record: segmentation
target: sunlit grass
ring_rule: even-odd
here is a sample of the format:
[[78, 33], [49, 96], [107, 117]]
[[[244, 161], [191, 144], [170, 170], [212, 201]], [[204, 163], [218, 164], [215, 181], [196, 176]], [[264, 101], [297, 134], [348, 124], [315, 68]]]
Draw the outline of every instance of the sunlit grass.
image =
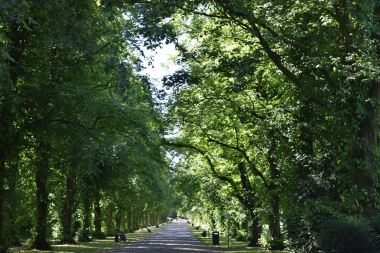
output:
[[[149, 236], [153, 233], [167, 225], [165, 224], [164, 226], [160, 226], [160, 228], [156, 228], [155, 226], [149, 228], [152, 232], [148, 232], [144, 229], [137, 231], [133, 233], [127, 233], [127, 242], [115, 242], [113, 236], [109, 237], [105, 239], [95, 239], [91, 242], [81, 242], [77, 244], [60, 244], [56, 243], [52, 237], [49, 242], [52, 244], [52, 251], [42, 251], [45, 252], [53, 252], [57, 253], [61, 252], [70, 253], [80, 253], [99, 252], [121, 246], [133, 241]], [[14, 247], [10, 249], [10, 253], [23, 252], [23, 253], [40, 252], [37, 250], [29, 250], [27, 246], [25, 245], [20, 247]], [[26, 244], [26, 239], [24, 243]]]
[[[222, 251], [225, 252], [232, 252], [236, 253], [237, 252], [241, 253], [245, 252], [264, 253], [272, 252], [277, 253], [286, 253], [289, 251], [271, 251], [261, 248], [256, 248], [248, 247], [246, 246], [250, 243], [247, 241], [237, 241], [233, 239], [230, 238], [229, 243], [229, 248], [231, 248], [231, 251]], [[207, 245], [211, 247], [223, 248], [224, 249], [228, 248], [228, 237], [222, 234], [219, 234], [219, 245], [213, 245], [212, 236], [212, 232], [210, 231], [207, 236], [208, 237], [202, 237], [201, 233], [205, 230], [201, 228], [200, 229], [196, 229], [195, 227], [188, 224], [188, 228], [189, 227], [191, 232], [195, 235], [203, 242]]]

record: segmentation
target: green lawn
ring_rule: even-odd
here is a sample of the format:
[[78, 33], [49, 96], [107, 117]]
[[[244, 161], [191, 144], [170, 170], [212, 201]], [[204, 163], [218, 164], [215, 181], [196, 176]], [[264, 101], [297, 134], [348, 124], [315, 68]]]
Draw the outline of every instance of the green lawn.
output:
[[[69, 244], [59, 244], [55, 242], [53, 238], [50, 241], [52, 245], [52, 251], [42, 251], [45, 252], [58, 252], [89, 253], [100, 252], [109, 249], [114, 248], [135, 240], [146, 237], [150, 235], [156, 231], [166, 226], [166, 224], [163, 226], [160, 225], [160, 228], [153, 227], [149, 227], [152, 232], [150, 233], [143, 231], [138, 231], [131, 233], [126, 234], [127, 236], [127, 242], [115, 242], [113, 236], [109, 237], [105, 239], [96, 239], [92, 242], [81, 242], [75, 245]], [[40, 252], [36, 250], [29, 250], [26, 245], [19, 247], [14, 247], [10, 249], [10, 253], [23, 252], [27, 253], [36, 252]]]
[[[286, 253], [289, 251], [270, 251], [263, 248], [257, 248], [247, 247], [248, 243], [247, 241], [237, 241], [233, 239], [230, 238], [229, 243], [229, 247], [230, 245], [231, 252], [238, 252], [242, 253], [244, 252], [265, 253], [271, 252], [278, 253]], [[188, 226], [190, 229], [192, 233], [193, 233], [202, 241], [207, 245], [212, 247], [223, 248], [228, 248], [228, 237], [224, 235], [220, 234], [219, 235], [219, 245], [213, 245], [212, 238], [212, 233], [211, 231], [209, 232], [207, 237], [202, 237], [201, 233], [205, 230], [201, 228], [198, 231], [195, 227], [188, 224]], [[228, 252], [230, 251], [226, 251], [224, 252]]]

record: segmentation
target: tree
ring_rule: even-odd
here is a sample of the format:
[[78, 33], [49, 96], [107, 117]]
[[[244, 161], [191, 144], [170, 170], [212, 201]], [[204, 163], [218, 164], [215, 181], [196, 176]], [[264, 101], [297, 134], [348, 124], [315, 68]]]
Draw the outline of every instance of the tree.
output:
[[[94, 181], [103, 176], [98, 174], [102, 161], [94, 153], [99, 152], [109, 158], [115, 154], [115, 149], [143, 156], [149, 153], [151, 158], [148, 164], [162, 162], [162, 151], [158, 152], [158, 144], [154, 148], [148, 145], [155, 144], [159, 135], [154, 134], [154, 111], [151, 94], [151, 89], [148, 79], [136, 74], [140, 67], [140, 61], [134, 54], [134, 48], [131, 44], [136, 38], [132, 33], [132, 24], [123, 14], [121, 9], [92, 1], [40, 2], [32, 1], [0, 3], [2, 15], [0, 22], [0, 41], [2, 48], [0, 65], [2, 82], [0, 89], [1, 98], [0, 197], [0, 239], [1, 251], [5, 251], [9, 245], [5, 243], [4, 214], [9, 215], [3, 207], [11, 202], [5, 191], [19, 174], [10, 170], [20, 170], [27, 164], [31, 164], [34, 171], [35, 185], [31, 186], [30, 192], [35, 192], [35, 211], [37, 235], [33, 247], [43, 250], [50, 248], [46, 239], [49, 235], [50, 217], [59, 218], [62, 226], [62, 242], [73, 242], [71, 229], [75, 208], [82, 207], [78, 202], [82, 193], [95, 185]], [[132, 169], [122, 164], [123, 156], [118, 159], [109, 159], [106, 165], [111, 168], [117, 164], [122, 175]], [[97, 196], [86, 195], [86, 221], [85, 230], [89, 229], [89, 200], [99, 203], [103, 195]], [[48, 207], [54, 204], [62, 210], [59, 215], [48, 213]], [[58, 179], [65, 179], [65, 184], [58, 183], [54, 186], [50, 183]], [[159, 171], [165, 169], [165, 161], [159, 166], [154, 166]], [[123, 139], [125, 147], [118, 148], [116, 143]], [[134, 171], [139, 176], [146, 172], [139, 168]], [[59, 197], [62, 192], [67, 193], [63, 199]], [[18, 157], [22, 157], [20, 164], [15, 162]], [[98, 219], [100, 209], [95, 209]], [[139, 142], [135, 149], [131, 146]], [[150, 173], [148, 167], [143, 168]]]
[[[204, 33], [200, 33], [199, 40], [204, 35], [213, 34], [215, 38], [224, 35], [226, 30], [230, 29], [240, 31], [235, 38], [250, 47], [249, 54], [242, 52], [235, 62], [251, 61], [251, 73], [264, 62], [270, 62], [276, 76], [287, 88], [295, 91], [292, 98], [295, 103], [299, 102], [307, 108], [307, 103], [312, 103], [316, 110], [308, 112], [315, 118], [321, 117], [327, 119], [338, 128], [334, 141], [342, 143], [334, 160], [339, 161], [350, 161], [349, 164], [335, 166], [337, 170], [347, 169], [352, 177], [345, 178], [345, 185], [355, 185], [355, 195], [358, 211], [368, 217], [374, 216], [377, 205], [377, 196], [375, 182], [378, 176], [376, 151], [377, 147], [377, 107], [378, 94], [377, 66], [379, 51], [377, 43], [379, 36], [378, 32], [374, 27], [378, 25], [379, 5], [371, 1], [354, 2], [344, 1], [312, 3], [273, 1], [269, 3], [264, 1], [255, 2], [243, 1], [185, 1], [150, 3], [144, 3], [153, 11], [157, 11], [160, 7], [171, 10], [170, 14], [162, 10], [162, 14], [170, 15], [176, 11], [186, 18], [202, 21], [198, 24], [187, 22], [181, 27], [197, 30], [203, 26]], [[216, 25], [206, 27], [207, 20], [211, 20]], [[222, 55], [212, 55], [223, 62]], [[186, 55], [190, 57], [198, 57], [200, 53]], [[226, 53], [231, 48], [224, 48]], [[236, 75], [242, 72], [237, 70]], [[179, 21], [172, 23], [178, 25]]]
[[[341, 208], [356, 205], [356, 210], [348, 209], [346, 213], [359, 213], [367, 217], [374, 216], [378, 207], [378, 194], [376, 188], [376, 181], [378, 177], [377, 156], [378, 81], [376, 68], [378, 60], [378, 31], [373, 29], [378, 23], [379, 5], [370, 1], [355, 2], [339, 1], [332, 3], [307, 3], [275, 1], [270, 2], [228, 1], [162, 1], [154, 3], [144, 2], [145, 8], [157, 15], [161, 8], [161, 15], [171, 15], [170, 21], [176, 34], [188, 35], [189, 42], [176, 44], [181, 53], [178, 61], [184, 65], [184, 70], [170, 77], [166, 81], [173, 89], [175, 125], [181, 125], [183, 136], [195, 136], [189, 140], [208, 151], [213, 145], [202, 140], [199, 136], [224, 145], [234, 139], [230, 133], [228, 123], [241, 121], [252, 122], [262, 128], [249, 130], [242, 124], [236, 124], [238, 131], [248, 131], [255, 137], [261, 132], [260, 138], [251, 138], [256, 147], [266, 160], [270, 174], [267, 178], [268, 188], [260, 193], [272, 197], [262, 197], [263, 203], [271, 202], [275, 207], [279, 201], [277, 192], [284, 193], [282, 200], [286, 212], [290, 213], [302, 204], [328, 196], [329, 203], [323, 202], [327, 209], [342, 212]], [[252, 101], [242, 99], [238, 96], [245, 91], [254, 93]], [[224, 124], [221, 119], [230, 118], [235, 114], [239, 119]], [[262, 169], [262, 157], [255, 156], [255, 165]], [[240, 102], [238, 107], [227, 99], [233, 97], [233, 103]], [[153, 21], [146, 18], [147, 27]], [[209, 106], [208, 100], [212, 100], [214, 104]]]

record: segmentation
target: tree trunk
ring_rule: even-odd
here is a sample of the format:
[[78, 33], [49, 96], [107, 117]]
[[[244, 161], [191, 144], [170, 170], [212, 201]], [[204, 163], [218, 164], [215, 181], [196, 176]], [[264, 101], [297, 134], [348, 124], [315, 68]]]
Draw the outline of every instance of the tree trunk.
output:
[[96, 196], [96, 199], [94, 205], [95, 216], [94, 220], [95, 230], [95, 234], [99, 235], [100, 237], [101, 233], [101, 215], [100, 200], [100, 196]]
[[251, 229], [252, 229], [252, 238], [248, 246], [251, 247], [259, 247], [259, 240], [261, 236], [262, 230], [262, 225], [260, 224], [261, 218], [257, 217], [252, 209], [250, 209], [250, 212], [251, 218], [253, 222]]
[[252, 196], [253, 191], [252, 186], [249, 179], [248, 174], [246, 170], [246, 166], [244, 162], [240, 162], [238, 165], [238, 169], [239, 171], [242, 188], [244, 189], [244, 199], [239, 200], [246, 206], [250, 213], [251, 219], [253, 223], [252, 226], [252, 238], [249, 244], [250, 247], [258, 247], [259, 245], [259, 240], [261, 236], [262, 229], [262, 225], [259, 224], [259, 223], [261, 219], [255, 215], [254, 211], [255, 205], [255, 200], [253, 194]]
[[[355, 171], [355, 182], [358, 188], [358, 193], [357, 202], [362, 210], [364, 216], [369, 218], [376, 215], [375, 202], [376, 195], [374, 186], [375, 172], [378, 169], [374, 162], [374, 153], [378, 146], [378, 129], [377, 125], [380, 118], [378, 104], [368, 110], [368, 115], [360, 126], [359, 136], [362, 140], [362, 145], [360, 159], [365, 164], [360, 164], [363, 166], [356, 166]], [[380, 101], [380, 86], [378, 83], [374, 83], [370, 91], [369, 96], [371, 98], [376, 98], [377, 101]], [[365, 196], [361, 195], [365, 191]]]
[[145, 222], [146, 219], [145, 218], [146, 215], [144, 213], [140, 219], [140, 224], [139, 222], [140, 226], [141, 227], [146, 227]]
[[5, 168], [6, 152], [3, 150], [1, 150], [0, 155], [0, 252], [6, 252], [6, 251], [3, 234], [4, 232], [3, 227], [3, 216], [4, 196], [4, 180]]
[[281, 238], [280, 220], [279, 209], [279, 200], [280, 200], [278, 196], [274, 196], [272, 200], [273, 200], [272, 207], [273, 209], [273, 213], [270, 215], [269, 220], [269, 227], [271, 234], [273, 238]]
[[242, 229], [246, 231], [247, 232], [248, 232], [248, 228], [249, 230], [248, 226], [249, 228], [248, 223], [249, 223], [247, 217], [242, 223], [241, 225]]
[[63, 238], [61, 239], [61, 243], [75, 243], [75, 241], [72, 237], [72, 210], [74, 199], [75, 187], [75, 183], [73, 175], [69, 172], [66, 179], [66, 192], [63, 207], [62, 214]]
[[40, 154], [39, 161], [36, 165], [36, 171], [35, 178], [36, 188], [37, 206], [36, 223], [37, 221], [36, 231], [36, 235], [34, 243], [32, 247], [38, 250], [48, 250], [51, 248], [49, 244], [46, 239], [47, 237], [47, 226], [48, 204], [48, 198], [47, 183], [49, 170], [48, 159], [46, 152], [46, 150], [40, 150], [39, 152]]
[[118, 211], [115, 218], [115, 221], [116, 225], [115, 223], [116, 227], [115, 225], [116, 232], [120, 232], [121, 230], [120, 231], [121, 227], [121, 223], [122, 209], [122, 205], [118, 205]]
[[280, 250], [284, 248], [283, 241], [281, 234], [280, 219], [280, 214], [279, 207], [280, 199], [278, 195], [272, 197], [272, 213], [269, 218], [269, 229], [272, 237], [275, 241], [276, 242], [272, 244], [270, 249], [273, 250]]
[[113, 203], [111, 202], [108, 206], [107, 211], [108, 209], [107, 216], [107, 235], [111, 236], [113, 235], [112, 230], [112, 220], [113, 216], [112, 218], [113, 212]]
[[[74, 238], [77, 234], [77, 233], [81, 226], [80, 217], [79, 213], [73, 211], [74, 213], [74, 220], [72, 234], [72, 238]], [[76, 210], [76, 209], [75, 205], [72, 209], [72, 210]]]
[[[270, 203], [272, 208], [271, 213], [269, 216], [269, 228], [272, 238], [277, 240], [281, 239], [280, 220], [280, 198], [277, 192], [277, 187], [276, 183], [280, 175], [280, 172], [277, 167], [270, 152], [275, 148], [274, 141], [272, 141], [271, 148], [267, 151], [266, 156], [268, 162], [270, 175], [270, 181], [268, 187], [271, 198]], [[279, 241], [279, 245], [272, 245], [271, 249], [282, 249], [283, 245]], [[274, 134], [271, 135], [274, 136]]]
[[[303, 159], [303, 161], [299, 161], [299, 173], [301, 181], [302, 182], [306, 181], [310, 175], [313, 165], [310, 159], [314, 156], [313, 143], [313, 138], [312, 133], [310, 127], [308, 123], [311, 117], [310, 109], [309, 106], [302, 106], [300, 110], [300, 148], [299, 152], [302, 152], [306, 159]], [[300, 159], [295, 159], [298, 160]]]
[[85, 198], [86, 198], [84, 202], [84, 206], [83, 223], [83, 228], [82, 226], [83, 232], [83, 238], [81, 238], [85, 241], [89, 241], [90, 225], [90, 199], [87, 193]]
[[[14, 196], [18, 196], [17, 193], [19, 191], [18, 186], [20, 182], [19, 180], [22, 174], [17, 173], [17, 166], [14, 162], [10, 164], [8, 164], [8, 168], [12, 174], [7, 177], [7, 186], [8, 190], [7, 199], [5, 199], [5, 204], [3, 208], [5, 222], [7, 220], [9, 224], [8, 228], [8, 232], [12, 246], [22, 246], [19, 234], [20, 230], [19, 225], [17, 222], [19, 220], [20, 206], [20, 201], [13, 201]], [[9, 199], [11, 201], [6, 201]]]
[[130, 207], [127, 214], [127, 221], [128, 227], [131, 231], [133, 229], [132, 218], [132, 210]]
[[123, 233], [126, 229], [126, 225], [125, 212], [125, 208], [122, 204], [120, 207], [120, 217], [121, 215], [120, 220], [121, 220], [120, 223], [120, 228], [122, 232], [123, 230]]

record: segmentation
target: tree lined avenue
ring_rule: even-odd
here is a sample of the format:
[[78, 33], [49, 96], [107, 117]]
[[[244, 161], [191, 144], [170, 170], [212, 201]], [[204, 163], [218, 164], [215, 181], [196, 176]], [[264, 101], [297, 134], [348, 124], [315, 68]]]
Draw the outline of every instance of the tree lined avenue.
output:
[[[0, 253], [21, 244], [28, 238], [28, 247], [39, 250], [51, 250], [51, 237], [63, 244], [74, 244], [125, 232], [130, 232], [166, 221], [169, 216], [177, 213], [209, 229], [227, 233], [236, 240], [246, 241], [248, 246], [272, 249], [287, 249], [297, 252], [380, 252], [380, 168], [379, 144], [380, 100], [380, 3], [376, 1], [325, 0], [317, 1], [279, 0], [268, 1], [228, 0], [63, 0], [17, 0], [0, 2]], [[158, 81], [144, 74], [144, 62], [152, 63], [146, 50], [154, 51], [166, 44], [175, 45], [171, 60], [176, 64], [175, 69]]]

